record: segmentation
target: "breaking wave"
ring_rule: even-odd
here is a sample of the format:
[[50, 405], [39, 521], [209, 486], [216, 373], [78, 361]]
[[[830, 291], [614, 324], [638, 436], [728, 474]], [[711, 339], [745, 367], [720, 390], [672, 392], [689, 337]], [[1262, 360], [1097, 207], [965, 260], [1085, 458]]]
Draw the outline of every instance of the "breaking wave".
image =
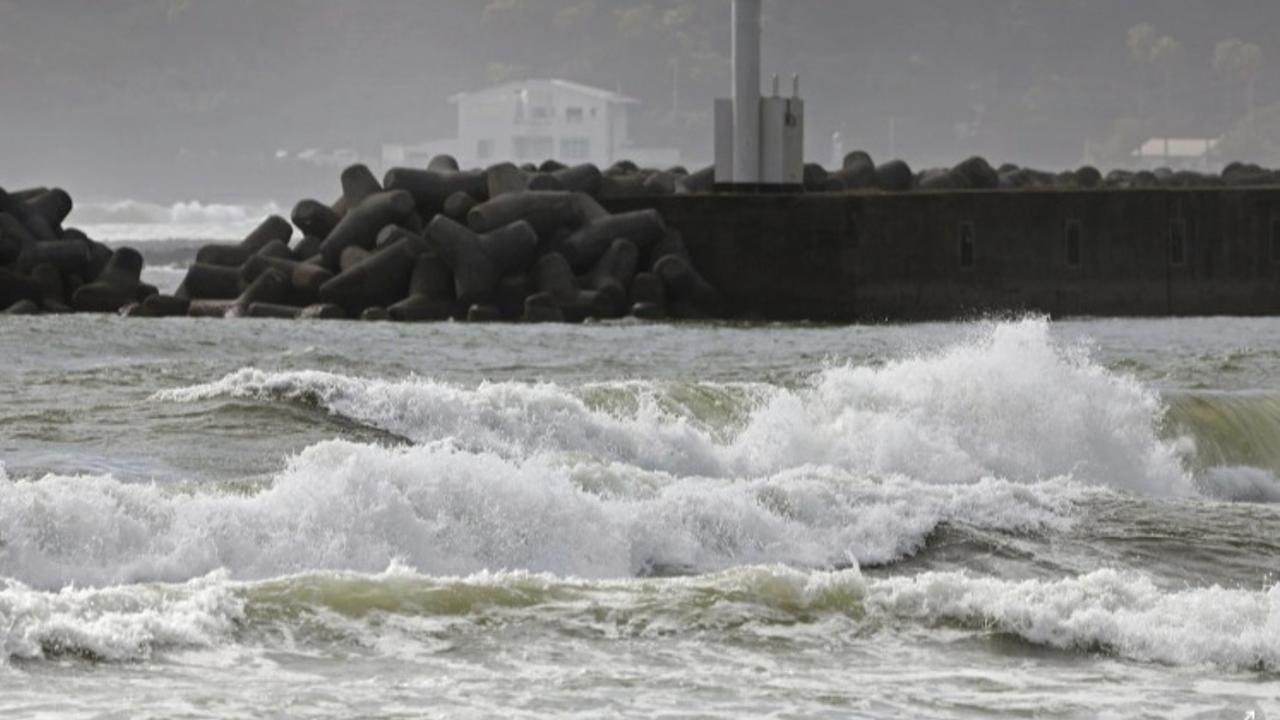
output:
[[541, 453], [582, 453], [601, 460], [676, 474], [716, 477], [762, 477], [802, 467], [831, 467], [859, 477], [903, 476], [922, 483], [957, 484], [992, 478], [1031, 483], [1059, 478], [1156, 495], [1187, 495], [1193, 492], [1192, 478], [1184, 471], [1179, 445], [1160, 436], [1165, 409], [1156, 395], [1133, 379], [1110, 372], [1094, 362], [1083, 349], [1059, 346], [1050, 336], [1048, 322], [1033, 320], [993, 326], [982, 335], [934, 355], [907, 358], [878, 367], [842, 366], [822, 370], [801, 387], [710, 385], [693, 386], [705, 407], [672, 401], [674, 389], [661, 383], [610, 383], [571, 389], [552, 384], [488, 383], [469, 388], [420, 377], [394, 381], [357, 378], [322, 372], [266, 372], [248, 368], [208, 384], [159, 393], [156, 400], [186, 402], [225, 398], [304, 402], [423, 444], [446, 440], [476, 452], [490, 452], [505, 458], [526, 458]]
[[877, 582], [868, 600], [868, 612], [935, 624], [954, 623], [970, 629], [1010, 634], [1030, 643], [1066, 650], [1105, 651], [1131, 659], [1178, 665], [1210, 664], [1238, 669], [1280, 671], [1280, 583], [1262, 591], [1213, 587], [1172, 591], [1159, 588], [1147, 577], [1133, 572], [1101, 570], [1082, 576], [1058, 580], [1015, 581], [971, 576], [962, 572], [926, 573], [913, 577], [892, 578]]
[[1280, 502], [1280, 420], [1280, 395], [1272, 393], [1198, 393], [1174, 393], [1167, 401], [1169, 407], [1168, 420], [1172, 428], [1181, 435], [1192, 450], [1187, 453], [1196, 472], [1199, 487], [1205, 494], [1215, 498], [1261, 502]]
[[245, 645], [361, 643], [371, 636], [404, 633], [413, 638], [415, 625], [423, 624], [435, 638], [464, 637], [471, 627], [531, 624], [607, 638], [651, 638], [710, 631], [768, 635], [771, 627], [822, 623], [828, 640], [849, 636], [840, 627], [852, 629], [862, 642], [877, 642], [871, 635], [922, 625], [951, 628], [972, 636], [1008, 635], [1033, 645], [1073, 652], [1100, 652], [1134, 660], [1182, 666], [1212, 665], [1237, 670], [1280, 672], [1280, 584], [1260, 591], [1222, 588], [1162, 589], [1140, 574], [1108, 570], [1054, 580], [1013, 581], [954, 572], [927, 572], [913, 577], [867, 578], [857, 569], [818, 571], [775, 565], [747, 566], [695, 577], [591, 581], [525, 572], [483, 572], [465, 576], [431, 578], [394, 564], [376, 574], [314, 572], [255, 582], [239, 582], [220, 572], [178, 585], [137, 585], [119, 588], [41, 592], [11, 581], [0, 587], [0, 645], [6, 659], [42, 659], [69, 655], [101, 660], [138, 660], [157, 653], [236, 642]]
[[188, 647], [207, 647], [227, 640], [236, 622], [243, 618], [244, 601], [225, 580], [223, 573], [178, 586], [127, 586], [98, 589], [65, 588], [56, 592], [39, 592], [11, 579], [0, 580], [0, 663], [14, 659], [38, 659], [67, 656], [104, 661], [129, 661], [146, 659], [157, 651]]
[[0, 659], [70, 656], [131, 661], [162, 652], [226, 644], [327, 643], [399, 631], [394, 618], [433, 618], [430, 633], [447, 635], [456, 624], [552, 623], [611, 638], [833, 622], [838, 638], [929, 626], [978, 637], [995, 635], [1070, 652], [1100, 652], [1144, 662], [1280, 672], [1280, 588], [1170, 587], [1136, 571], [1055, 565], [1050, 578], [1014, 579], [943, 570], [927, 556], [910, 577], [861, 569], [910, 559], [944, 530], [1023, 536], [1062, 534], [1080, 521], [1082, 502], [1115, 495], [1280, 500], [1269, 447], [1233, 445], [1237, 429], [1270, 437], [1271, 398], [1165, 399], [1133, 379], [1104, 369], [1083, 348], [1055, 342], [1043, 320], [987, 326], [949, 349], [870, 366], [833, 365], [794, 385], [637, 381], [583, 384], [497, 382], [466, 385], [419, 377], [390, 380], [317, 372], [237, 371], [215, 382], [158, 393], [152, 403], [205, 403], [212, 414], [252, 401], [306, 405], [410, 440], [397, 448], [339, 440], [317, 443], [289, 459], [284, 469], [245, 483], [176, 485], [136, 484], [108, 476], [8, 477], [0, 464], [0, 578]]
[[871, 367], [831, 366], [798, 387], [631, 382], [565, 387], [553, 384], [491, 383], [468, 387], [421, 378], [387, 382], [318, 372], [270, 373], [246, 369], [210, 384], [159, 393], [156, 402], [216, 402], [223, 397], [306, 403], [414, 441], [400, 449], [333, 440], [307, 448], [255, 492], [124, 484], [111, 477], [62, 477], [0, 484], [0, 573], [43, 588], [145, 581], [181, 582], [225, 567], [237, 578], [253, 579], [309, 570], [377, 571], [396, 559], [423, 573], [458, 575], [500, 568], [600, 578], [716, 571], [747, 564], [782, 563], [813, 567], [891, 563], [913, 555], [945, 524], [1005, 532], [1040, 532], [1069, 526], [1074, 502], [1092, 486], [1159, 495], [1194, 493], [1176, 444], [1159, 437], [1163, 408], [1150, 390], [1094, 364], [1085, 352], [1056, 345], [1045, 322], [1029, 321], [991, 327], [986, 333], [939, 353]]
[[913, 554], [943, 522], [997, 530], [1031, 532], [1067, 526], [1073, 486], [1015, 483], [992, 479], [961, 485], [922, 484], [905, 478], [857, 479], [829, 469], [802, 468], [752, 480], [681, 477], [614, 463], [573, 463], [546, 456], [519, 462], [436, 443], [396, 449], [334, 441], [302, 451], [265, 489], [249, 495], [122, 483], [110, 477], [47, 476], [37, 482], [9, 481], [0, 487], [0, 573], [41, 588], [154, 581], [179, 582], [226, 567], [237, 578], [256, 579], [315, 569], [375, 571], [396, 560], [431, 575], [462, 575], [489, 569], [523, 570], [593, 578], [715, 571], [746, 564], [783, 563], [814, 567], [888, 563]]

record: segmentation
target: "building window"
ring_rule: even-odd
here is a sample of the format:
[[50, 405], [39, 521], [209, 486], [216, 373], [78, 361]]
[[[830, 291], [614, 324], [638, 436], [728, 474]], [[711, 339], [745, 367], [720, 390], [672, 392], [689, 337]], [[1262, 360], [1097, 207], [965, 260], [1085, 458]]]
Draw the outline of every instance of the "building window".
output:
[[1271, 223], [1270, 234], [1271, 260], [1274, 263], [1280, 264], [1280, 219], [1273, 219]]
[[975, 228], [973, 222], [963, 222], [958, 225], [959, 248], [959, 265], [961, 269], [970, 269], [974, 267], [976, 259], [976, 245]]
[[544, 87], [532, 86], [524, 90], [524, 97], [527, 107], [528, 124], [545, 125], [549, 124], [555, 119], [554, 102], [554, 96], [550, 90]]
[[550, 137], [534, 136], [514, 137], [514, 150], [516, 159], [526, 161], [539, 161], [549, 159], [554, 152], [554, 140]]
[[1169, 234], [1169, 262], [1173, 265], [1185, 265], [1187, 255], [1187, 230], [1185, 220], [1178, 218], [1170, 221]]
[[1081, 264], [1081, 223], [1075, 219], [1067, 222], [1065, 230], [1065, 247], [1066, 265], [1070, 268], [1078, 268]]
[[570, 107], [566, 109], [566, 124], [573, 125], [583, 124], [584, 120], [584, 109], [581, 107]]
[[588, 138], [563, 138], [560, 143], [560, 155], [562, 160], [587, 160], [590, 156], [590, 142]]
[[494, 141], [490, 139], [478, 140], [476, 151], [477, 159], [482, 161], [492, 159], [494, 148]]

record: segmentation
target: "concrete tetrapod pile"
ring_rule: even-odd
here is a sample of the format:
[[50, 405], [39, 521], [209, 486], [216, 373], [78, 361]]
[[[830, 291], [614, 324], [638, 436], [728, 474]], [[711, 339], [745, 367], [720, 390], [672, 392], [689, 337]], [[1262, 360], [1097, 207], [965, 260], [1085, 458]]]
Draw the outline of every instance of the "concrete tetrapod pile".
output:
[[1230, 163], [1218, 174], [1163, 168], [1137, 171], [1115, 170], [1104, 175], [1097, 168], [1087, 165], [1073, 171], [1051, 172], [1009, 164], [994, 167], [983, 157], [971, 157], [950, 168], [930, 168], [916, 173], [903, 161], [895, 160], [879, 165], [864, 151], [853, 151], [845, 157], [841, 168], [832, 171], [814, 163], [804, 167], [804, 189], [809, 192], [886, 192], [984, 190], [1061, 190], [1248, 187], [1280, 185], [1280, 171], [1266, 169], [1254, 164]]
[[[906, 162], [897, 159], [878, 164], [865, 151], [848, 152], [839, 168], [829, 169], [813, 162], [803, 166], [802, 190], [811, 193], [944, 191], [963, 190], [1057, 190], [1193, 188], [1280, 186], [1280, 170], [1265, 169], [1255, 164], [1231, 163], [1220, 173], [1208, 173], [1162, 167], [1149, 170], [1115, 170], [1105, 174], [1091, 165], [1074, 170], [1052, 172], [1011, 164], [995, 166], [982, 157], [971, 157], [954, 166], [913, 170]], [[585, 167], [569, 168], [551, 161], [540, 166], [503, 164], [489, 169], [490, 178], [500, 173], [504, 187], [526, 189], [579, 189], [600, 198], [700, 194], [717, 192], [713, 166], [691, 172], [680, 166], [667, 169], [643, 168], [624, 160], [600, 172], [586, 172]]]
[[91, 239], [83, 232], [63, 225], [73, 208], [72, 197], [62, 189], [33, 188], [10, 193], [0, 188], [0, 311], [13, 315], [24, 314], [82, 312], [114, 312], [127, 305], [143, 301], [158, 294], [157, 288], [141, 282], [143, 258], [136, 250], [129, 248], [112, 249]]
[[[331, 204], [305, 199], [294, 207], [291, 222], [272, 216], [239, 244], [203, 246], [174, 297], [148, 300], [126, 308], [124, 314], [147, 316], [185, 314], [202, 317], [339, 318], [417, 322], [442, 320], [560, 322], [623, 318], [708, 318], [718, 316], [721, 305], [718, 294], [694, 268], [679, 233], [668, 227], [655, 209], [611, 214], [596, 201], [607, 177], [593, 166], [554, 167], [535, 172], [504, 164], [481, 171], [462, 171], [448, 156], [440, 156], [425, 169], [392, 168], [380, 183], [364, 165], [351, 166], [341, 174], [342, 198]], [[301, 240], [290, 245], [294, 225], [304, 234]]]

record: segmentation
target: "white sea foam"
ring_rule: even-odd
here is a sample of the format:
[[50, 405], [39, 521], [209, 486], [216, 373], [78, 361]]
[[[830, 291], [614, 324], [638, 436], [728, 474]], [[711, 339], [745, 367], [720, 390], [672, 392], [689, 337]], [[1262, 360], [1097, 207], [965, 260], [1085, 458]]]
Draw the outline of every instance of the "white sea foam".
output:
[[273, 643], [287, 637], [289, 644], [378, 637], [380, 652], [394, 655], [399, 647], [412, 655], [425, 627], [431, 638], [469, 632], [467, 625], [531, 624], [615, 637], [659, 637], [690, 632], [770, 633], [769, 627], [823, 622], [834, 643], [854, 629], [861, 642], [876, 642], [873, 634], [920, 626], [941, 626], [973, 636], [1008, 634], [1032, 644], [1074, 652], [1102, 652], [1141, 662], [1272, 672], [1280, 670], [1280, 585], [1257, 590], [1210, 587], [1172, 589], [1159, 587], [1143, 574], [1108, 570], [1061, 578], [1016, 581], [957, 572], [927, 572], [908, 577], [866, 578], [856, 567], [837, 571], [804, 570], [780, 565], [745, 566], [698, 577], [594, 581], [526, 571], [482, 572], [459, 576], [427, 576], [397, 563], [375, 573], [311, 572], [246, 583], [219, 572], [176, 585], [146, 585], [42, 592], [11, 581], [0, 584], [0, 660], [45, 658], [69, 654], [107, 660], [138, 660], [157, 652], [215, 646], [228, 642]]
[[885, 614], [898, 619], [935, 623], [959, 623], [973, 628], [1014, 634], [1028, 642], [1063, 649], [1109, 651], [1126, 658], [1180, 665], [1208, 664], [1239, 669], [1280, 670], [1280, 584], [1261, 591], [1217, 587], [1176, 590], [1159, 589], [1149, 578], [1138, 573], [1103, 570], [1068, 579], [1014, 581], [949, 572], [886, 579], [871, 584], [866, 601], [869, 615]]
[[149, 657], [156, 650], [179, 647], [201, 647], [215, 644], [228, 636], [236, 621], [243, 617], [244, 602], [227, 582], [223, 573], [194, 581], [179, 589], [141, 586], [88, 589], [67, 588], [56, 592], [39, 592], [13, 580], [0, 579], [0, 663], [12, 658], [35, 659], [68, 654], [103, 660], [137, 660]]
[[1196, 481], [1203, 493], [1212, 498], [1230, 501], [1273, 503], [1280, 503], [1280, 480], [1272, 471], [1251, 467], [1216, 467], [1210, 469]]
[[190, 402], [230, 396], [305, 402], [414, 440], [413, 447], [393, 449], [345, 442], [321, 443], [302, 452], [259, 493], [248, 496], [123, 484], [110, 477], [47, 477], [37, 482], [0, 482], [0, 572], [38, 587], [159, 580], [182, 581], [225, 567], [239, 579], [318, 569], [375, 571], [398, 557], [425, 574], [458, 574], [504, 568], [603, 578], [670, 570], [711, 571], [746, 564], [779, 562], [811, 566], [894, 562], [912, 554], [944, 523], [1002, 530], [1059, 529], [1070, 522], [1072, 505], [1090, 485], [1154, 494], [1189, 494], [1192, 485], [1178, 458], [1178, 444], [1160, 439], [1161, 405], [1150, 391], [1093, 363], [1086, 353], [1054, 343], [1044, 321], [990, 326], [972, 340], [933, 355], [909, 358], [877, 367], [833, 367], [798, 389], [759, 385], [718, 388], [719, 398], [739, 404], [732, 410], [674, 411], [663, 384], [635, 382], [568, 388], [553, 384], [491, 383], [470, 387], [417, 378], [389, 382], [324, 373], [242, 370], [211, 384], [162, 392], [154, 400]]
[[676, 474], [721, 477], [763, 477], [805, 466], [833, 467], [861, 476], [901, 475], [923, 482], [954, 484], [994, 477], [1030, 483], [1065, 476], [1083, 482], [1160, 495], [1186, 495], [1193, 491], [1176, 446], [1158, 435], [1163, 409], [1156, 395], [1133, 379], [1106, 371], [1080, 349], [1060, 346], [1045, 320], [992, 325], [976, 338], [933, 355], [908, 358], [877, 367], [836, 366], [816, 374], [806, 387], [795, 390], [773, 387], [750, 393], [751, 408], [743, 428], [730, 438], [662, 409], [655, 385], [632, 413], [592, 408], [577, 390], [549, 384], [487, 383], [471, 389], [419, 377], [396, 381], [357, 378], [322, 372], [267, 372], [247, 368], [211, 383], [159, 393], [158, 401], [194, 401], [223, 397], [313, 401], [336, 413], [419, 442], [449, 440], [475, 451], [522, 459], [541, 452], [573, 452]]
[[[797, 388], [758, 385], [708, 388], [735, 408], [678, 409], [670, 385], [637, 381], [572, 387], [500, 382], [465, 387], [420, 377], [391, 381], [323, 373], [244, 370], [209, 384], [160, 393], [156, 402], [198, 402], [230, 397], [308, 403], [415, 441], [397, 449], [342, 441], [319, 443], [298, 454], [260, 491], [128, 484], [111, 477], [10, 478], [0, 464], [0, 576], [13, 578], [0, 594], [5, 657], [75, 652], [108, 658], [136, 658], [160, 648], [219, 643], [283, 582], [289, 602], [316, 602], [290, 585], [300, 573], [310, 583], [411, 583], [409, 597], [425, 598], [453, 586], [517, 588], [510, 602], [612, 608], [701, 602], [710, 591], [748, 604], [748, 614], [786, 608], [842, 614], [876, 628], [908, 622], [1008, 633], [1032, 643], [1072, 650], [1101, 650], [1140, 661], [1280, 669], [1280, 589], [1162, 588], [1141, 574], [1107, 570], [1069, 578], [1017, 581], [946, 572], [867, 580], [855, 568], [909, 557], [944, 525], [1029, 533], [1065, 531], [1074, 521], [1076, 502], [1099, 487], [1158, 495], [1189, 494], [1193, 485], [1179, 458], [1184, 445], [1159, 437], [1163, 408], [1151, 391], [1094, 363], [1084, 351], [1055, 343], [1045, 322], [997, 325], [948, 350], [871, 367], [831, 367]], [[1225, 469], [1196, 482], [1218, 496], [1271, 498], [1273, 476]], [[637, 579], [638, 575], [671, 570], [716, 574], [709, 578]], [[179, 586], [106, 587], [137, 582], [183, 583]], [[664, 632], [697, 620], [664, 618]], [[424, 599], [404, 612], [434, 612]]]
[[421, 443], [446, 440], [477, 452], [491, 452], [509, 459], [525, 458], [543, 452], [577, 452], [672, 473], [722, 476], [739, 474], [726, 464], [726, 450], [715, 441], [713, 433], [696, 427], [686, 418], [673, 416], [661, 410], [651, 394], [642, 400], [638, 412], [629, 416], [593, 409], [573, 390], [551, 384], [485, 383], [473, 389], [421, 378], [398, 381], [372, 380], [316, 371], [270, 373], [247, 368], [213, 383], [158, 393], [155, 400], [189, 402], [222, 397], [314, 402], [338, 414]]
[[1024, 484], [992, 479], [958, 486], [921, 483], [905, 478], [860, 479], [829, 468], [800, 468], [753, 480], [681, 477], [619, 464], [573, 463], [543, 455], [519, 462], [436, 443], [396, 449], [334, 441], [313, 446], [297, 456], [266, 490], [249, 496], [126, 484], [107, 477], [46, 477], [37, 482], [11, 481], [0, 485], [0, 573], [40, 588], [161, 580], [178, 582], [225, 567], [240, 579], [319, 569], [375, 571], [398, 559], [419, 572], [454, 576], [486, 569], [516, 569], [595, 578], [628, 577], [658, 569], [710, 571], [746, 564], [779, 562], [813, 566], [891, 562], [917, 551], [942, 522], [1021, 532], [1065, 528], [1076, 487], [1059, 483]]

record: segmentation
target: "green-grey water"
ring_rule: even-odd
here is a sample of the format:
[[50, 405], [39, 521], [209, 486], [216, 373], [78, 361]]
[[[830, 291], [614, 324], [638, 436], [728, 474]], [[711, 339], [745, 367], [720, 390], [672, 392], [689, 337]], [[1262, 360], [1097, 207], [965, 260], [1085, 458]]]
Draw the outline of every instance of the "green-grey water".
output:
[[58, 318], [6, 318], [0, 333], [0, 717], [776, 716], [781, 717], [1243, 717], [1247, 711], [1280, 714], [1280, 387], [1280, 320], [1049, 321], [1033, 318], [959, 324], [841, 327], [623, 324], [553, 327]]

